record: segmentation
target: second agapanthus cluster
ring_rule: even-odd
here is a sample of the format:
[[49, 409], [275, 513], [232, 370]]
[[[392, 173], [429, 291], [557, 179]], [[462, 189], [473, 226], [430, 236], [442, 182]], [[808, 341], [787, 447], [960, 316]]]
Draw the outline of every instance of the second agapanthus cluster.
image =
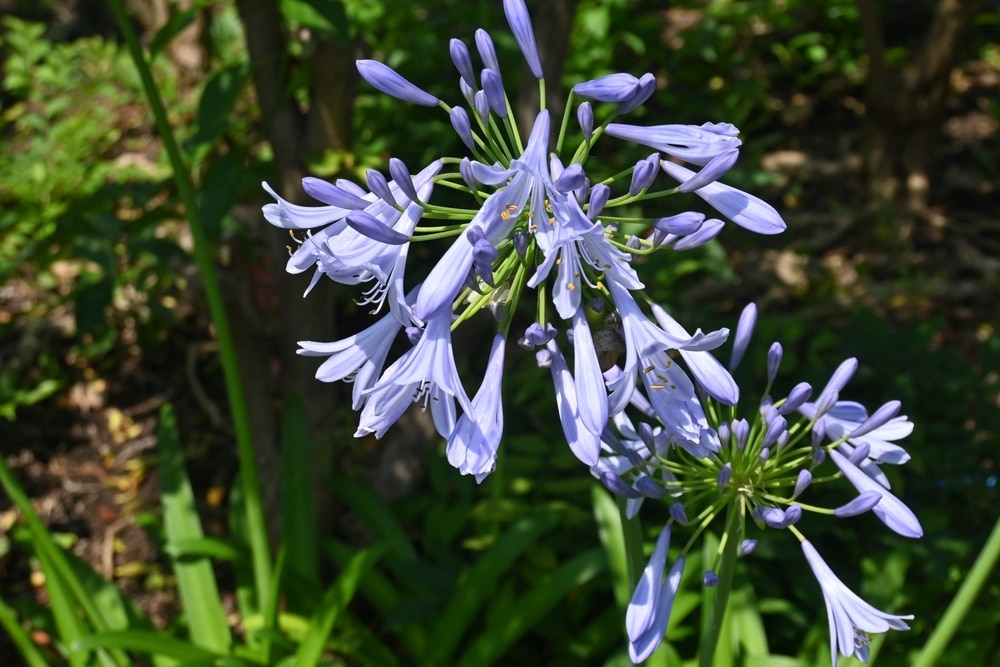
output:
[[[919, 533], [919, 524], [891, 494], [877, 464], [905, 461], [886, 437], [873, 446], [871, 433], [901, 422], [879, 421], [889, 410], [868, 417], [859, 405], [837, 402], [838, 382], [833, 381], [813, 404], [803, 390], [761, 407], [751, 422], [735, 419], [740, 392], [730, 372], [712, 353], [728, 338], [728, 330], [690, 332], [646, 296], [634, 259], [655, 254], [664, 259], [716, 238], [727, 219], [752, 232], [775, 235], [786, 227], [778, 213], [761, 199], [719, 182], [736, 161], [741, 143], [737, 128], [726, 123], [639, 126], [614, 121], [640, 107], [656, 90], [655, 76], [617, 73], [574, 86], [558, 129], [546, 108], [539, 109], [531, 128], [517, 128], [492, 38], [482, 29], [474, 37], [479, 66], [465, 42], [450, 40], [463, 105], [450, 106], [375, 60], [358, 61], [358, 72], [374, 88], [410, 103], [443, 108], [468, 155], [439, 157], [414, 175], [398, 158], [389, 161], [389, 177], [370, 169], [363, 184], [305, 178], [302, 186], [321, 206], [301, 206], [286, 201], [265, 185], [277, 202], [263, 207], [272, 225], [303, 232], [286, 268], [293, 273], [314, 270], [308, 290], [323, 277], [362, 288], [359, 301], [380, 317], [369, 328], [336, 342], [302, 342], [300, 353], [325, 358], [316, 373], [319, 380], [353, 382], [353, 407], [361, 414], [356, 435], [382, 436], [414, 402], [429, 410], [451, 464], [480, 481], [494, 469], [504, 426], [502, 383], [508, 339], [535, 353], [539, 366], [550, 369], [560, 422], [571, 450], [610, 489], [628, 497], [633, 515], [644, 497], [671, 501], [673, 522], [688, 524], [686, 513], [697, 507], [695, 537], [725, 508], [738, 505], [763, 526], [791, 527], [804, 506], [792, 502], [811, 480], [809, 470], [827, 454], [861, 493], [848, 511], [874, 510], [896, 532]], [[626, 620], [633, 661], [644, 660], [662, 640], [684, 557], [664, 576], [669, 526], [639, 584]], [[452, 332], [482, 310], [495, 320], [496, 332], [488, 349], [487, 371], [471, 396], [458, 372], [452, 348]], [[605, 135], [652, 149], [648, 157], [611, 176], [588, 161], [592, 146]], [[545, 100], [545, 82], [524, 0], [504, 0], [507, 20]], [[690, 211], [659, 217], [628, 216], [637, 203], [694, 193], [721, 217]], [[448, 245], [423, 281], [412, 281], [405, 268], [412, 243], [444, 241]], [[832, 609], [848, 598], [803, 537], [803, 547]], [[855, 619], [849, 610], [836, 615], [841, 654], [864, 656], [864, 642], [844, 644], [843, 618]], [[902, 627], [898, 617], [885, 616], [886, 628], [866, 617], [851, 622], [860, 633]], [[467, 197], [467, 209], [432, 202], [442, 187]], [[736, 349], [745, 349], [746, 321], [737, 330]], [[389, 360], [396, 341], [410, 342], [403, 354]], [[787, 418], [797, 410], [807, 421], [789, 428]], [[868, 441], [857, 430], [867, 423]], [[820, 447], [824, 432], [833, 443]]]

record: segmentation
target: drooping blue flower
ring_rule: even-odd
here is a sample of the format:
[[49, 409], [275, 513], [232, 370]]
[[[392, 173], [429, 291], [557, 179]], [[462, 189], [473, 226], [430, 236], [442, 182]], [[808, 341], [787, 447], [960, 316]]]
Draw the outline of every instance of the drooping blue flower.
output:
[[866, 602], [843, 584], [822, 558], [809, 541], [803, 540], [800, 546], [821, 588], [827, 609], [830, 633], [831, 665], [836, 666], [838, 652], [845, 657], [854, 657], [867, 664], [869, 656], [870, 635], [895, 630], [908, 630], [909, 626], [903, 621], [912, 619], [913, 615], [892, 615], [879, 610]]
[[664, 637], [675, 597], [679, 588], [684, 565], [684, 557], [677, 559], [664, 579], [664, 574], [670, 540], [670, 526], [665, 525], [655, 545], [654, 549], [631, 598], [626, 613], [626, 629], [629, 641], [629, 655], [633, 663], [638, 664], [646, 660], [661, 643]]
[[[729, 371], [708, 351], [696, 351], [680, 349], [680, 354], [698, 383], [709, 395], [726, 405], [736, 405], [739, 399], [739, 388]], [[687, 330], [658, 304], [654, 304], [651, 308], [652, 313], [663, 330], [670, 335], [680, 339], [691, 338]], [[719, 336], [729, 335], [727, 330]]]
[[485, 375], [479, 389], [471, 402], [473, 413], [463, 413], [447, 441], [446, 454], [449, 462], [458, 469], [461, 474], [472, 474], [479, 484], [494, 470], [498, 449], [503, 432], [504, 420], [501, 393], [506, 339], [498, 333], [492, 343]]
[[430, 406], [435, 426], [441, 436], [448, 438], [454, 429], [456, 418], [456, 401], [466, 413], [475, 413], [462, 384], [455, 365], [450, 328], [451, 316], [447, 313], [428, 320], [419, 341], [386, 370], [376, 384], [365, 392], [366, 398], [355, 436], [363, 436], [373, 432], [379, 439], [413, 402], [421, 403], [423, 410]]
[[594, 466], [600, 458], [601, 444], [599, 436], [591, 432], [585, 425], [581, 417], [581, 407], [586, 410], [588, 406], [581, 406], [577, 393], [575, 381], [564, 358], [555, 341], [550, 341], [536, 355], [540, 366], [548, 366], [551, 372], [556, 395], [557, 411], [570, 449], [579, 460], [589, 466]]

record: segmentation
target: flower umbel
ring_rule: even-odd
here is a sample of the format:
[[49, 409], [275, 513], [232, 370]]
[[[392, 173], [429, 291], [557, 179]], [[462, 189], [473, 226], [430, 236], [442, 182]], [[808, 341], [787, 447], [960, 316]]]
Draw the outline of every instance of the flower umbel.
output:
[[[390, 311], [359, 333], [334, 342], [301, 342], [301, 355], [327, 357], [317, 372], [318, 380], [353, 382], [353, 408], [360, 413], [357, 437], [382, 437], [413, 403], [430, 412], [450, 464], [481, 483], [496, 467], [506, 419], [502, 397], [507, 340], [513, 337], [551, 377], [557, 413], [569, 449], [608, 490], [625, 498], [624, 516], [635, 521], [646, 500], [663, 503], [670, 517], [634, 590], [625, 618], [631, 660], [642, 663], [662, 643], [687, 556], [697, 538], [721, 516], [726, 516], [725, 550], [705, 568], [704, 582], [724, 604], [732, 583], [733, 558], [749, 555], [757, 540], [744, 538], [748, 525], [795, 533], [821, 586], [830, 615], [832, 651], [867, 659], [868, 634], [906, 627], [901, 618], [876, 611], [843, 586], [798, 529], [810, 512], [845, 518], [870, 511], [896, 533], [913, 538], [923, 534], [917, 518], [891, 491], [881, 465], [905, 463], [910, 456], [897, 444], [913, 427], [893, 401], [870, 413], [860, 404], [838, 400], [858, 362], [844, 362], [813, 403], [811, 386], [800, 381], [783, 398], [771, 398], [783, 356], [781, 344], [773, 344], [767, 359], [767, 381], [758, 401], [739, 412], [749, 393], [731, 373], [745, 357], [758, 314], [753, 303], [740, 316], [727, 368], [716, 355], [730, 332], [686, 326], [648, 295], [639, 270], [716, 239], [727, 219], [752, 232], [771, 236], [786, 229], [780, 214], [762, 199], [720, 182], [735, 165], [743, 143], [732, 123], [637, 125], [620, 121], [654, 95], [658, 81], [652, 73], [616, 73], [573, 85], [562, 122], [540, 107], [530, 128], [517, 126], [493, 39], [484, 29], [475, 31], [474, 48], [454, 38], [447, 49], [459, 76], [459, 104], [450, 105], [377, 60], [358, 60], [358, 72], [372, 87], [401, 101], [441, 109], [459, 139], [450, 146], [468, 154], [441, 156], [413, 175], [399, 159], [390, 159], [388, 175], [369, 169], [363, 181], [304, 179], [303, 187], [321, 206], [297, 206], [264, 185], [276, 201], [262, 210], [269, 223], [299, 233], [286, 270], [297, 274], [315, 268], [306, 293], [324, 276], [340, 284], [365, 286], [357, 302], [377, 314], [387, 303]], [[460, 377], [452, 344], [453, 334], [474, 317], [494, 330], [490, 346], [479, 346], [486, 372], [478, 382]], [[503, 9], [513, 36], [545, 101], [544, 70], [525, 0], [504, 0]], [[617, 173], [590, 157], [604, 135], [643, 146], [643, 159]], [[837, 509], [808, 504], [811, 488], [843, 477], [859, 492]], [[423, 282], [411, 281], [406, 264], [414, 243], [446, 243]], [[701, 660], [708, 665], [722, 619], [710, 622]], [[669, 557], [671, 533], [682, 530], [692, 535], [676, 555]], [[466, 207], [438, 203], [442, 188], [466, 198]], [[686, 209], [689, 203], [714, 207], [721, 219]], [[467, 387], [479, 386], [471, 400]]]

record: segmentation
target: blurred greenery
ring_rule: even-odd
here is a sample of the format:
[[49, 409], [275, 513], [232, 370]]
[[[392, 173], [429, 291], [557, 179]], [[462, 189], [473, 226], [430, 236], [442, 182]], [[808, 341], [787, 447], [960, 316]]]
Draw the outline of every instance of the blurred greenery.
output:
[[[528, 355], [511, 355], [505, 390], [507, 429], [499, 471], [478, 486], [449, 467], [437, 442], [414, 487], [396, 499], [375, 494], [365, 467], [385, 453], [374, 441], [350, 441], [354, 419], [345, 400], [338, 409], [338, 469], [323, 472], [334, 497], [318, 510], [304, 418], [294, 396], [283, 399], [281, 465], [259, 474], [280, 477], [280, 497], [270, 508], [283, 518], [269, 590], [261, 590], [249, 568], [250, 544], [261, 536], [243, 520], [245, 500], [227, 429], [200, 415], [205, 402], [225, 404], [218, 366], [207, 364], [202, 388], [180, 361], [210, 330], [184, 205], [132, 60], [111, 17], [94, 3], [12, 2], [0, 22], [0, 482], [9, 501], [0, 505], [0, 656], [16, 650], [25, 664], [624, 665], [622, 536], [608, 502], [563, 444], [551, 390]], [[744, 132], [743, 155], [728, 181], [752, 189], [805, 223], [782, 238], [761, 240], [736, 231], [671, 263], [642, 266], [654, 296], [702, 327], [732, 326], [743, 303], [758, 299], [763, 317], [738, 378], [743, 386], [763, 386], [765, 346], [780, 339], [786, 352], [778, 384], [787, 389], [802, 379], [820, 386], [841, 358], [858, 356], [862, 365], [844, 397], [873, 406], [897, 397], [915, 424], [906, 468], [888, 471], [893, 488], [921, 518], [926, 537], [904, 542], [868, 516], [813, 524], [810, 537], [847, 583], [877, 606], [915, 615], [912, 630], [876, 644], [879, 665], [909, 665], [961, 585], [996, 519], [1000, 381], [996, 270], [975, 272], [953, 257], [947, 238], [968, 238], [992, 261], [1000, 110], [1000, 6], [984, 1], [953, 75], [948, 121], [975, 120], [967, 136], [944, 134], [934, 216], [922, 217], [911, 237], [867, 228], [864, 169], [842, 169], [822, 181], [818, 164], [856, 156], [865, 141], [864, 83], [870, 65], [855, 0], [765, 0], [578, 0], [574, 12], [562, 87], [612, 72], [655, 73], [658, 91], [635, 115], [638, 123], [730, 121]], [[259, 106], [239, 12], [231, 2], [148, 2], [166, 14], [147, 21], [132, 3], [159, 91], [200, 193], [197, 207], [215, 258], [225, 265], [260, 224], [261, 179], [280, 179], [266, 129], [275, 110]], [[280, 88], [303, 112], [316, 103], [317, 49], [331, 43], [396, 67], [417, 85], [452, 103], [460, 98], [446, 40], [490, 28], [509, 81], [522, 67], [499, 2], [282, 0], [280, 32], [288, 39]], [[751, 557], [741, 560], [724, 642], [737, 665], [824, 665], [829, 639], [820, 592], [792, 537], [772, 530]], [[63, 454], [88, 449], [100, 466], [140, 433], [118, 440], [110, 417], [146, 399], [171, 403], [155, 418], [157, 453], [125, 458], [156, 501], [116, 503], [116, 510], [142, 528], [155, 553], [134, 555], [124, 541], [79, 528], [38, 500], [71, 487], [81, 463], [60, 483], [45, 466]], [[413, 167], [462, 148], [438, 109], [408, 108], [362, 84], [352, 93], [354, 114], [346, 147], [306, 146], [311, 174], [358, 179], [394, 155]], [[993, 572], [939, 664], [995, 664], [1000, 658], [1000, 578]], [[664, 646], [649, 665], [678, 665], [697, 652], [704, 566], [691, 557]], [[892, 23], [887, 63], [900, 67], [918, 56], [914, 27], [931, 20], [935, 2], [880, 3]], [[643, 157], [641, 149], [605, 142], [598, 146], [610, 172]], [[846, 233], [821, 246], [824, 212], [845, 212], [856, 217]], [[86, 543], [100, 538], [111, 557], [133, 557], [138, 575], [106, 568]], [[192, 77], [174, 47], [194, 28], [203, 59]], [[799, 173], [764, 168], [768, 157], [779, 151], [801, 153]], [[888, 213], [892, 233], [913, 226], [905, 210]], [[354, 294], [342, 289], [337, 313], [351, 313]], [[104, 487], [133, 492], [116, 470]], [[429, 253], [412, 257], [416, 272], [428, 270]], [[843, 496], [814, 497], [816, 505], [837, 506]], [[471, 378], [486, 362], [463, 361]], [[805, 279], [775, 269], [791, 262]]]

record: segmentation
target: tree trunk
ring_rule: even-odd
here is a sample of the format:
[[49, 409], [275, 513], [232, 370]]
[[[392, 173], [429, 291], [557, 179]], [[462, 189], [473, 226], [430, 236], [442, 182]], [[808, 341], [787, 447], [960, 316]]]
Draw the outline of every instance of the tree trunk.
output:
[[976, 13], [978, 3], [974, 0], [939, 0], [930, 26], [921, 43], [910, 48], [913, 56], [904, 67], [892, 70], [886, 60], [885, 22], [874, 0], [858, 0], [861, 28], [869, 61], [869, 74], [866, 90], [867, 137], [865, 155], [872, 195], [886, 204], [902, 204], [905, 209], [918, 214], [926, 210], [934, 172], [936, 148], [940, 142], [947, 106], [951, 74], [964, 46], [963, 37]]

